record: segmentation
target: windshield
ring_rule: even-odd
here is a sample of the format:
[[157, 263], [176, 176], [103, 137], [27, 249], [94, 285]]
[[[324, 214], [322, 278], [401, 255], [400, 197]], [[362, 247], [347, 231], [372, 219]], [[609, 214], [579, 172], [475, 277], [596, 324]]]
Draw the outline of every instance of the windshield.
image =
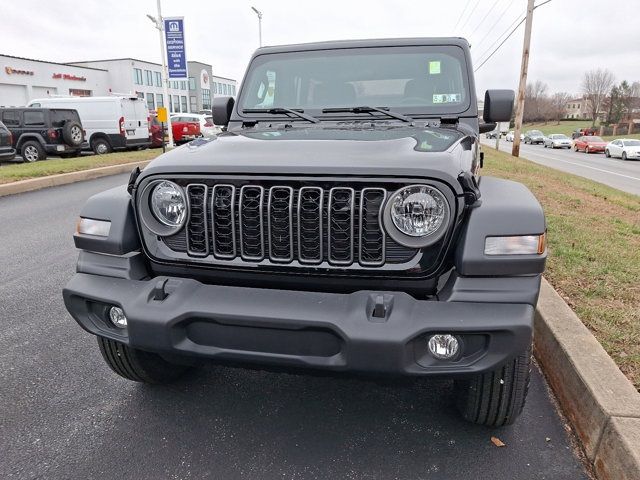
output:
[[541, 136], [543, 135], [541, 131], [537, 130], [532, 130], [531, 132], [530, 130], [530, 135], [537, 135]]
[[300, 109], [314, 116], [322, 116], [322, 109], [341, 107], [387, 107], [394, 110], [409, 113], [461, 113], [470, 106], [467, 75], [463, 49], [453, 46], [420, 46], [416, 47], [389, 47], [357, 48], [266, 54], [257, 56], [250, 66], [239, 100], [239, 112], [249, 109], [275, 109], [279, 108]]
[[551, 135], [550, 138], [558, 140], [567, 139], [569, 138], [566, 135], [562, 134], [553, 134], [555, 135]]

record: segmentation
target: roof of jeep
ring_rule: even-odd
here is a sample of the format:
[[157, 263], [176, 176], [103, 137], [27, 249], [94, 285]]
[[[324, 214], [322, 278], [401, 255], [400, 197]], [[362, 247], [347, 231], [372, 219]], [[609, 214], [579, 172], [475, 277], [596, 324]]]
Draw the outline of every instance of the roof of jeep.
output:
[[459, 37], [416, 37], [414, 38], [397, 38], [375, 39], [345, 40], [328, 41], [308, 43], [270, 46], [262, 47], [256, 50], [255, 55], [270, 53], [335, 49], [371, 47], [421, 46], [426, 45], [456, 45], [465, 48], [469, 48], [469, 44], [466, 39]]

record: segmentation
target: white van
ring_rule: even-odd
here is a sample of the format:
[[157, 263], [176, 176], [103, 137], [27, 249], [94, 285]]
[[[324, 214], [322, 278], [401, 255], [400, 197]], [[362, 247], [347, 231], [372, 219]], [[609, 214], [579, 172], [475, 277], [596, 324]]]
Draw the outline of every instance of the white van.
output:
[[75, 109], [78, 113], [85, 132], [86, 143], [84, 147], [92, 150], [97, 154], [104, 154], [118, 149], [146, 148], [151, 144], [148, 106], [145, 100], [134, 96], [115, 95], [100, 97], [52, 97], [31, 100], [27, 106], [42, 108], [58, 108]]

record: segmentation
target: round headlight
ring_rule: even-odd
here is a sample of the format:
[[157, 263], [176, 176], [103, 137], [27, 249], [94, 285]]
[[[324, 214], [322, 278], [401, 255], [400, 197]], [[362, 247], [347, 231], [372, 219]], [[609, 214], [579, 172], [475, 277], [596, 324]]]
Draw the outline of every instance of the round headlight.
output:
[[393, 195], [390, 200], [390, 216], [393, 223], [400, 232], [411, 237], [423, 237], [431, 235], [439, 230], [446, 218], [448, 211], [447, 201], [442, 193], [435, 188], [425, 185], [413, 185], [400, 190]]
[[187, 216], [187, 206], [185, 196], [181, 188], [173, 182], [167, 181], [161, 181], [156, 185], [151, 194], [150, 199], [151, 210], [155, 218], [164, 225], [174, 228], [182, 226]]

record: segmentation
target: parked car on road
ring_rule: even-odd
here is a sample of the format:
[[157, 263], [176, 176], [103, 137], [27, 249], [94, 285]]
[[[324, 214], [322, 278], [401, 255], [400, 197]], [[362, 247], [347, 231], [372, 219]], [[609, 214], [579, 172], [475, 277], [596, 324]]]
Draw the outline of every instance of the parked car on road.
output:
[[[415, 38], [325, 42], [259, 48], [251, 60], [236, 103], [234, 97], [218, 96], [213, 101], [215, 124], [228, 128], [213, 141], [193, 142], [192, 147], [172, 150], [133, 172], [127, 184], [92, 196], [82, 208], [74, 241], [80, 252], [76, 273], [63, 291], [65, 306], [78, 323], [94, 335], [106, 364], [117, 374], [132, 381], [159, 383], [174, 381], [202, 360], [279, 369], [309, 369], [411, 378], [442, 376], [453, 378], [455, 388], [440, 395], [453, 398], [464, 419], [496, 428], [513, 423], [523, 409], [529, 383], [534, 312], [547, 255], [544, 211], [524, 184], [480, 174], [479, 138], [484, 125], [510, 121], [515, 94], [509, 90], [487, 90], [482, 123], [479, 127], [469, 43], [463, 38]], [[447, 118], [447, 122], [414, 122], [414, 118]]]
[[563, 134], [550, 134], [544, 138], [544, 142], [543, 143], [545, 148], [553, 148], [551, 149], [560, 148], [564, 148], [571, 149], [572, 143], [571, 139], [567, 136]]
[[12, 135], [13, 146], [26, 162], [33, 162], [46, 159], [48, 155], [58, 155], [64, 158], [80, 155], [84, 138], [84, 131], [77, 111], [69, 109], [27, 108], [5, 108], [0, 110], [0, 119]]
[[1, 121], [0, 124], [0, 162], [14, 160], [16, 152], [13, 147], [13, 143], [12, 134]]
[[63, 108], [71, 108], [77, 110], [86, 133], [86, 142], [82, 147], [93, 150], [97, 154], [105, 154], [115, 150], [145, 148], [151, 145], [149, 129], [149, 111], [146, 101], [136, 96], [112, 95], [114, 96], [90, 97], [51, 97], [31, 100], [27, 106], [34, 107]]
[[530, 130], [524, 133], [524, 143], [533, 144], [542, 144], [544, 141], [544, 134], [539, 130]]
[[576, 152], [581, 151], [588, 153], [603, 153], [607, 144], [601, 137], [593, 135], [595, 136], [582, 136], [574, 140], [574, 149]]
[[484, 136], [488, 139], [495, 139], [498, 137], [499, 133], [497, 130], [492, 130], [494, 131], [488, 132]]
[[576, 130], [577, 131], [572, 132], [571, 138], [574, 140], [582, 136], [593, 136], [597, 134], [598, 133], [596, 128], [595, 127], [591, 127], [589, 128], [584, 128]]
[[640, 140], [634, 139], [616, 139], [606, 145], [605, 150], [606, 157], [618, 157], [623, 160], [632, 159], [640, 159]]
[[201, 136], [200, 122], [192, 117], [189, 117], [180, 115], [171, 117], [171, 122], [174, 144], [180, 144], [185, 143], [193, 140]]
[[211, 115], [200, 114], [190, 113], [179, 113], [171, 116], [172, 122], [177, 121], [187, 122], [190, 121], [199, 123], [200, 127], [200, 133], [205, 137], [211, 137], [216, 135], [222, 131], [222, 129], [213, 124], [213, 119]]
[[[506, 135], [505, 140], [508, 142], [513, 142], [515, 138], [515, 132], [513, 131], [509, 131]], [[524, 134], [522, 133], [520, 133], [520, 140], [523, 141], [524, 139]]]

